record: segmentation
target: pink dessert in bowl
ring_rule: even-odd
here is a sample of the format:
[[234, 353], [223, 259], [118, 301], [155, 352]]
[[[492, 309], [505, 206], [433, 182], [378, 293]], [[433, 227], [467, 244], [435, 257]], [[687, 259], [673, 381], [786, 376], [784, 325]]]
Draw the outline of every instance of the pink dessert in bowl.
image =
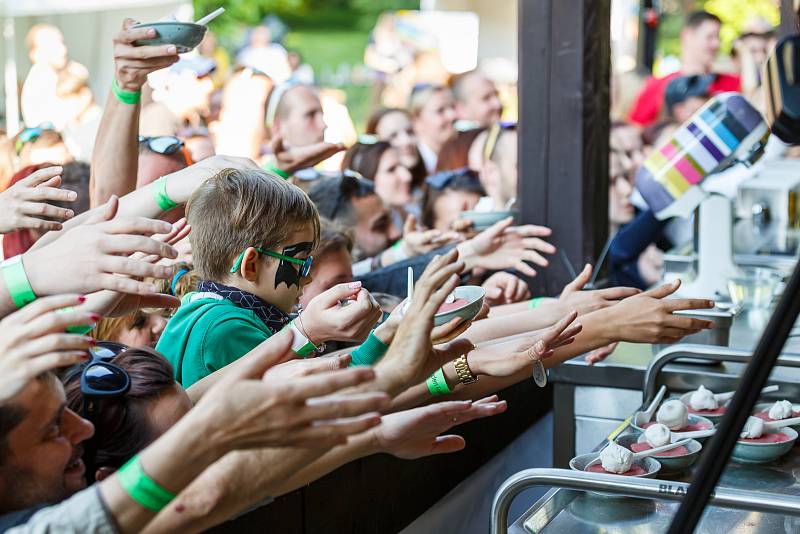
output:
[[446, 313], [463, 307], [469, 304], [469, 300], [462, 298], [456, 298], [453, 302], [449, 303], [446, 302], [439, 307], [437, 313]]
[[[675, 432], [684, 432], [704, 430], [711, 429], [713, 425], [711, 423], [703, 421], [693, 421], [695, 422], [690, 422], [685, 426], [678, 430], [673, 431]], [[657, 424], [654, 420], [645, 424], [642, 428], [646, 429], [648, 427]]]
[[[689, 450], [684, 446], [679, 446], [675, 448], [655, 455], [656, 458], [661, 457], [670, 457], [683, 456], [689, 454]], [[645, 442], [638, 442], [630, 444], [630, 449], [634, 452], [641, 452], [647, 450], [649, 450], [653, 448], [649, 443]]]
[[781, 443], [793, 440], [793, 438], [782, 432], [775, 432], [773, 433], [768, 433], [763, 435], [758, 438], [740, 438], [738, 441], [748, 443]]
[[711, 409], [695, 410], [690, 407], [687, 407], [689, 413], [704, 416], [721, 416], [725, 414], [727, 410], [727, 406], [721, 406], [715, 409]]
[[[756, 413], [755, 412], [754, 416], [768, 422], [775, 421], [775, 420], [769, 417], [769, 412], [767, 411], [761, 411]], [[800, 411], [794, 411], [792, 417], [800, 417]]]
[[645, 469], [640, 466], [636, 464], [632, 464], [630, 469], [624, 473], [615, 473], [610, 471], [606, 471], [600, 464], [596, 464], [585, 469], [588, 472], [600, 473], [613, 474], [620, 474], [623, 476], [641, 476], [647, 473], [646, 472]]

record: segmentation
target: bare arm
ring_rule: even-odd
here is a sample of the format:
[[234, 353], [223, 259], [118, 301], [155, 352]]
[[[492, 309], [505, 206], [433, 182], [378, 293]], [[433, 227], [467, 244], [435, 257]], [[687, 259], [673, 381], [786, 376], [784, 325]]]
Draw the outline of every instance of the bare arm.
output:
[[[107, 102], [99, 128], [92, 158], [90, 185], [92, 207], [102, 204], [113, 195], [122, 196], [134, 190], [136, 186], [138, 155], [138, 142], [140, 103], [130, 104], [121, 101], [112, 93], [108, 94]], [[149, 73], [171, 65], [178, 60], [177, 48], [173, 45], [134, 47], [134, 41], [156, 35], [154, 29], [129, 29], [136, 22], [127, 18], [123, 23], [123, 30], [114, 36], [115, 81], [121, 90], [129, 92], [140, 92]]]

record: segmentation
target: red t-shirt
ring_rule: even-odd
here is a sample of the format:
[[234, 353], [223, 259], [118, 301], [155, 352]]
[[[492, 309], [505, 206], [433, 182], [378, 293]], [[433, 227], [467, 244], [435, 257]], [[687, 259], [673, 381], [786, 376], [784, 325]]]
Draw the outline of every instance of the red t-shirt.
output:
[[[664, 104], [664, 96], [667, 85], [674, 78], [681, 76], [681, 72], [675, 72], [661, 78], [649, 77], [633, 105], [629, 114], [629, 121], [645, 127], [655, 123], [659, 120], [661, 110]], [[719, 93], [732, 91], [739, 92], [741, 89], [740, 76], [728, 74], [717, 74], [717, 79], [710, 85], [710, 92], [712, 96]]]

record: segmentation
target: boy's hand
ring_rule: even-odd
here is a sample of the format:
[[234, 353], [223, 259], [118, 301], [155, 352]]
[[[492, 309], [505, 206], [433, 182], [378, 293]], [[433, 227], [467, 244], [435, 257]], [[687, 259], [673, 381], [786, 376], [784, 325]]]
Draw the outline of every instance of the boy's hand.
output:
[[382, 313], [379, 305], [367, 290], [361, 287], [361, 282], [353, 282], [337, 285], [314, 298], [299, 317], [301, 325], [307, 338], [317, 346], [330, 340], [363, 342], [376, 323], [381, 317]]

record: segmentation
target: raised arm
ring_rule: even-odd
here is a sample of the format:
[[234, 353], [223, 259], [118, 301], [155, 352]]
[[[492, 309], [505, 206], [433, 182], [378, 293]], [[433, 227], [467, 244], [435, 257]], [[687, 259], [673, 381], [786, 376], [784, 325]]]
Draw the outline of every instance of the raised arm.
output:
[[132, 29], [135, 20], [125, 19], [121, 32], [115, 35], [113, 42], [115, 67], [113, 86], [108, 96], [93, 150], [90, 181], [91, 205], [96, 206], [104, 203], [113, 195], [122, 196], [134, 190], [136, 185], [138, 154], [138, 141], [140, 105], [139, 100], [142, 88], [149, 73], [170, 66], [179, 59], [175, 45], [145, 46], [134, 46], [133, 42], [139, 39], [155, 37], [155, 29]]

